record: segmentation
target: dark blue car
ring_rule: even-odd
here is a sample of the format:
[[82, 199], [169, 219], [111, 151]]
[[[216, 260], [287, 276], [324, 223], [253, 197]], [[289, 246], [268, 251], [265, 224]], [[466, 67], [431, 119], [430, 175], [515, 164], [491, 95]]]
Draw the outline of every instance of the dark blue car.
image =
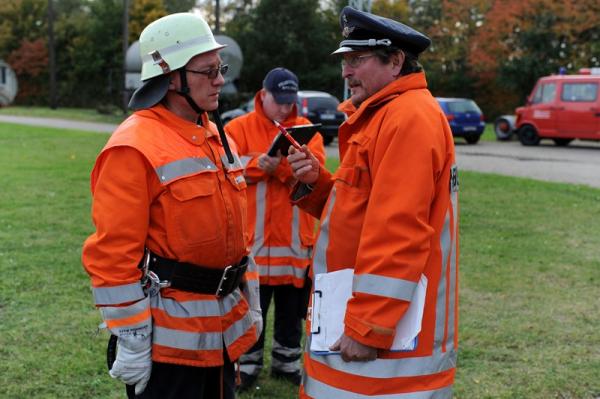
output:
[[481, 110], [473, 100], [462, 98], [446, 98], [436, 97], [436, 98], [447, 118], [454, 137], [464, 137], [468, 144], [476, 144], [479, 140], [484, 130], [485, 126], [484, 116]]

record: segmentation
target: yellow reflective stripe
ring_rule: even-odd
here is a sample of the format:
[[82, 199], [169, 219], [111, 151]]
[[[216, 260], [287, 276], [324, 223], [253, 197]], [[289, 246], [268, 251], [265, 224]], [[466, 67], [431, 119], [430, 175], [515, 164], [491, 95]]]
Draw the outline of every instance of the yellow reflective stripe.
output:
[[336, 198], [336, 189], [334, 185], [331, 191], [328, 201], [327, 210], [320, 227], [319, 233], [315, 247], [313, 261], [313, 269], [314, 275], [327, 272], [326, 252], [329, 245], [329, 237], [330, 219], [332, 211]]

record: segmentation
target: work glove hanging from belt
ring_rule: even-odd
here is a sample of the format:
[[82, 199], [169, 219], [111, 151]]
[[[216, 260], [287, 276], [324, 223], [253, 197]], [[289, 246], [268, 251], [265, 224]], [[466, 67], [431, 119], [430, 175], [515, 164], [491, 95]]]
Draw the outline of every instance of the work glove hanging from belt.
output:
[[263, 323], [262, 312], [260, 302], [260, 295], [258, 273], [258, 269], [252, 256], [249, 256], [247, 270], [244, 276], [244, 281], [242, 289], [244, 295], [250, 307], [250, 315], [253, 323], [256, 327], [257, 335], [257, 339], [261, 335], [263, 328]]
[[[128, 385], [135, 385], [135, 395], [142, 394], [150, 378], [152, 365], [151, 351], [152, 343], [152, 321], [150, 311], [150, 299], [147, 297], [131, 305], [123, 307], [105, 307], [101, 308], [102, 315], [111, 333], [118, 337], [116, 358], [108, 374]], [[128, 325], [121, 325], [125, 319], [135, 319], [137, 323]]]

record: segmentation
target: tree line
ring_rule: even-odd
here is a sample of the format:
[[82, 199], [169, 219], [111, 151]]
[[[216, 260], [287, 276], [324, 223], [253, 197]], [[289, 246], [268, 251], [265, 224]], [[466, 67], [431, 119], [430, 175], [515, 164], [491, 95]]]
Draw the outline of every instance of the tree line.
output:
[[[468, 97], [476, 100], [489, 118], [508, 112], [523, 103], [538, 77], [557, 72], [562, 66], [569, 73], [576, 73], [579, 68], [600, 66], [600, 3], [596, 0], [373, 0], [371, 12], [403, 22], [427, 34], [432, 40], [432, 45], [419, 59], [424, 66], [431, 91], [437, 96]], [[338, 58], [329, 56], [341, 39], [338, 17], [340, 9], [349, 2], [342, 0], [220, 0], [218, 32], [230, 36], [239, 43], [244, 55], [244, 65], [237, 85], [240, 96], [224, 103], [228, 108], [251, 96], [259, 88], [266, 72], [276, 66], [285, 66], [298, 74], [302, 88], [327, 91], [341, 98], [344, 90]], [[56, 58], [58, 105], [66, 107], [120, 107], [123, 78], [122, 29], [124, 0], [52, 0], [55, 18], [53, 26]], [[8, 62], [17, 74], [20, 89], [15, 103], [26, 105], [47, 105], [49, 101], [48, 32], [48, 0], [11, 0], [0, 2], [0, 58]], [[215, 0], [129, 0], [129, 44], [137, 39], [143, 27], [160, 16], [193, 9], [205, 16], [211, 27], [216, 25]]]

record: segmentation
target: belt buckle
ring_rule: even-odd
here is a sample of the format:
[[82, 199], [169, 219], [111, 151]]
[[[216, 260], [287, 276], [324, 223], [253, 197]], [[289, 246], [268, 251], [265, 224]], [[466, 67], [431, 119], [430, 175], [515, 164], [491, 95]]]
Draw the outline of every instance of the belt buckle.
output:
[[227, 280], [228, 276], [227, 275], [229, 271], [233, 268], [233, 265], [228, 265], [224, 270], [218, 285], [215, 295], [220, 297], [221, 296], [220, 293], [222, 291], [222, 287], [225, 280]]

